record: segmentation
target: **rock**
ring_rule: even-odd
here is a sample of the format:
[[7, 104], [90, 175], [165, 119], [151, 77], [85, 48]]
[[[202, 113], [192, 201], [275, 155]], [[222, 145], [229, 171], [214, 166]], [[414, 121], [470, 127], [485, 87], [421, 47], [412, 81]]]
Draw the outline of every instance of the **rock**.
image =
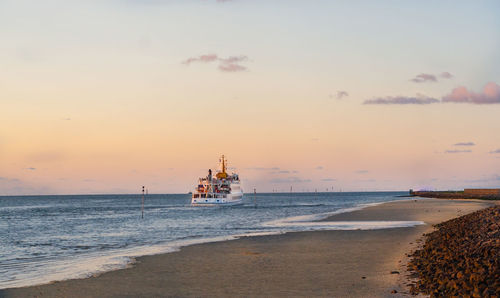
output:
[[412, 258], [407, 267], [412, 277], [416, 275], [419, 279], [417, 283], [410, 286], [410, 294], [422, 293], [433, 296], [461, 296], [484, 297], [493, 296], [500, 297], [500, 230], [499, 226], [500, 220], [500, 206], [494, 206], [435, 225], [437, 230], [428, 234], [424, 234], [425, 241], [422, 248], [414, 252], [409, 256]]
[[398, 271], [392, 271], [389, 273], [394, 274], [400, 274], [400, 272]]
[[394, 290], [391, 291], [392, 294], [394, 294], [398, 293], [398, 291], [394, 289]]

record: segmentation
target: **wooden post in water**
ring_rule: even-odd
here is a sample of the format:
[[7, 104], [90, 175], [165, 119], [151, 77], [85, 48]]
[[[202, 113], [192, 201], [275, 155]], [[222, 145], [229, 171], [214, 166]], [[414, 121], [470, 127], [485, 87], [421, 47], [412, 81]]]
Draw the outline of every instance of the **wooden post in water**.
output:
[[256, 208], [257, 207], [256, 198], [256, 190], [254, 187], [254, 207]]
[[142, 200], [141, 213], [142, 213], [141, 217], [143, 220], [144, 216], [144, 202], [145, 198], [144, 197], [145, 188], [146, 187], [142, 186], [142, 198], [141, 202]]

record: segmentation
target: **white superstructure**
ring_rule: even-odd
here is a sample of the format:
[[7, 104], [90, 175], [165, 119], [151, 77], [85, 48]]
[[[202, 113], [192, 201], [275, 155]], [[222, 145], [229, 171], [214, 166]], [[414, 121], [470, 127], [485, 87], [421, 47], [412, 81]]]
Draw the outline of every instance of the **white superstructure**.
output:
[[241, 188], [240, 182], [238, 174], [233, 173], [229, 176], [226, 171], [227, 163], [223, 154], [220, 160], [220, 169], [213, 178], [211, 169], [209, 169], [207, 177], [199, 178], [198, 187], [193, 191], [191, 203], [193, 205], [200, 206], [231, 205], [242, 204], [243, 192]]

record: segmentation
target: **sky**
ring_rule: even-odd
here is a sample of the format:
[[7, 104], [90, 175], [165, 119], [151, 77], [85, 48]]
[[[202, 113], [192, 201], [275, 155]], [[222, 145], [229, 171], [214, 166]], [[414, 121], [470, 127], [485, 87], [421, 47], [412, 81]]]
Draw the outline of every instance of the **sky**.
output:
[[217, 167], [219, 156], [225, 153], [231, 170], [239, 173], [245, 191], [312, 191], [355, 191], [429, 189], [462, 189], [466, 187], [500, 187], [500, 1], [363, 1], [157, 0], [0, 0], [0, 195], [59, 194], [138, 193], [144, 184], [151, 193], [186, 193], [194, 188], [198, 178]]

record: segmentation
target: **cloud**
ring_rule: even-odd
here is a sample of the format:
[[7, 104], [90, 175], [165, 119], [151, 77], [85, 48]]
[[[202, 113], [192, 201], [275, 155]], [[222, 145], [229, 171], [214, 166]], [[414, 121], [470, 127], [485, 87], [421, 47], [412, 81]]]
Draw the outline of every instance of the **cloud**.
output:
[[419, 94], [416, 96], [397, 96], [377, 97], [363, 101], [363, 104], [378, 105], [424, 105], [438, 103], [458, 103], [481, 104], [496, 104], [500, 103], [500, 85], [493, 82], [490, 82], [486, 84], [481, 93], [476, 93], [468, 90], [464, 86], [460, 86], [452, 90], [450, 94], [443, 96], [441, 100]]
[[335, 98], [340, 100], [341, 99], [344, 97], [348, 97], [349, 95], [350, 94], [346, 91], [341, 90], [337, 91], [335, 96], [331, 94], [330, 93], [329, 98]]
[[37, 169], [33, 167], [27, 167], [29, 168], [25, 168], [25, 170], [32, 170], [32, 171]]
[[240, 63], [248, 60], [248, 56], [230, 56], [232, 57], [225, 58], [221, 58], [219, 59], [220, 63], [218, 68], [222, 71], [227, 72], [233, 72], [244, 71], [248, 69], [246, 67], [239, 64]]
[[354, 180], [357, 182], [365, 183], [369, 183], [376, 182], [376, 179], [361, 179], [359, 180]]
[[314, 169], [318, 170], [322, 170], [325, 168], [322, 166], [318, 166]]
[[192, 63], [198, 62], [205, 63], [212, 62], [218, 60], [218, 56], [215, 54], [209, 54], [205, 55], [201, 55], [197, 57], [191, 57], [182, 62], [184, 64], [189, 65]]
[[370, 172], [367, 170], [358, 170], [356, 171], [355, 172], [355, 173], [360, 174], [366, 174]]
[[302, 183], [311, 182], [311, 180], [309, 179], [303, 179], [293, 176], [295, 177], [281, 178], [275, 178], [270, 180], [271, 183]]
[[409, 80], [416, 83], [433, 82], [437, 82], [437, 79], [435, 75], [422, 73], [420, 74], [415, 76], [415, 78]]
[[62, 152], [52, 151], [40, 151], [42, 152], [38, 152], [28, 155], [26, 158], [27, 161], [36, 163], [39, 162], [54, 162], [63, 160], [65, 157]]
[[45, 186], [40, 187], [26, 182], [16, 178], [0, 177], [0, 193], [3, 195], [14, 195], [45, 194], [53, 193], [53, 190]]
[[287, 170], [278, 170], [280, 171], [274, 171], [268, 173], [270, 174], [274, 174], [272, 175], [277, 174], [288, 174], [291, 172]]
[[240, 64], [243, 62], [248, 61], [248, 57], [243, 55], [237, 56], [230, 56], [226, 58], [222, 58], [215, 54], [207, 54], [205, 55], [201, 55], [197, 57], [190, 57], [181, 63], [189, 66], [193, 63], [204, 63], [219, 62], [218, 70], [225, 72], [233, 72], [246, 71], [248, 68]]
[[400, 96], [392, 97], [390, 96], [386, 97], [382, 97], [365, 100], [363, 104], [370, 105], [424, 105], [438, 103], [439, 101], [438, 99], [421, 95], [418, 95], [414, 97]]
[[337, 181], [337, 179], [329, 178], [324, 178], [322, 179], [321, 180], [321, 181], [328, 182]]
[[450, 94], [443, 97], [442, 101], [449, 103], [459, 103], [482, 104], [496, 104], [500, 103], [500, 86], [493, 82], [488, 82], [484, 87], [482, 93], [477, 93], [470, 91], [464, 86], [460, 86], [452, 90]]
[[448, 79], [452, 79], [454, 77], [451, 73], [447, 72], [442, 72], [440, 75], [441, 78]]
[[469, 153], [473, 151], [471, 150], [447, 150], [444, 152], [448, 154], [463, 153]]
[[475, 143], [473, 142], [458, 142], [460, 143], [455, 143], [454, 146], [475, 146]]
[[500, 176], [495, 174], [491, 175], [483, 175], [484, 178], [472, 179], [464, 180], [464, 182], [469, 183], [476, 183], [491, 182], [500, 181]]
[[491, 154], [500, 154], [500, 149], [497, 149], [495, 150], [488, 152]]
[[278, 167], [273, 167], [269, 168], [265, 167], [251, 167], [247, 168], [244, 169], [248, 170], [266, 171], [265, 170], [279, 171], [281, 169]]

